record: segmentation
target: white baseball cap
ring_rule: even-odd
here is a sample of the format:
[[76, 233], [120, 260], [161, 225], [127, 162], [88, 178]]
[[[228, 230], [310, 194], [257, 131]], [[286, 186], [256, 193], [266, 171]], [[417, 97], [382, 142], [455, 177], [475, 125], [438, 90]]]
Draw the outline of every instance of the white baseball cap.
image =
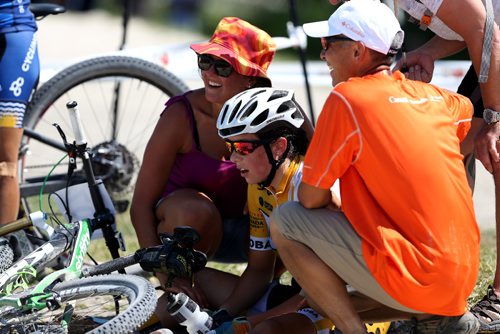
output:
[[404, 34], [396, 17], [390, 8], [378, 0], [351, 0], [341, 5], [330, 17], [327, 21], [322, 21], [303, 24], [303, 28], [306, 34], [311, 37], [325, 37], [339, 35], [343, 35], [355, 41], [361, 41], [367, 47], [380, 53], [394, 55], [401, 48], [404, 38]]

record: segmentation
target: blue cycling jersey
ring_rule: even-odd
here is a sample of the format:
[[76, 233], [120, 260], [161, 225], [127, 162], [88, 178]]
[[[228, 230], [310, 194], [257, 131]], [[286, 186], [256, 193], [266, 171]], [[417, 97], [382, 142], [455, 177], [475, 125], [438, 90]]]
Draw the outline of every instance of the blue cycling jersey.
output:
[[36, 31], [37, 29], [36, 23], [33, 15], [29, 9], [30, 0], [0, 0], [0, 33], [4, 33], [18, 31]]

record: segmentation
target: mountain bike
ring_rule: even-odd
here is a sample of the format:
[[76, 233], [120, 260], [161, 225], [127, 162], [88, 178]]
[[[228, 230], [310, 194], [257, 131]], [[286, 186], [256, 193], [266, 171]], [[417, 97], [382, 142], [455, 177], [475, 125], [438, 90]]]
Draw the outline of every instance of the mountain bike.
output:
[[[118, 250], [120, 239], [114, 225], [114, 216], [111, 208], [107, 207], [103, 195], [105, 191], [101, 180], [95, 180], [86, 141], [75, 102], [70, 102], [68, 107], [76, 139], [73, 143], [68, 143], [62, 129], [57, 126], [70, 160], [68, 172], [70, 178], [78, 157], [82, 162], [91, 198], [95, 211], [94, 217], [74, 221], [69, 217], [69, 223], [60, 223], [54, 228], [46, 223], [47, 214], [30, 215], [32, 222], [48, 240], [32, 252], [20, 259], [0, 275], [0, 333], [84, 333], [131, 333], [148, 320], [156, 306], [156, 293], [154, 287], [145, 279], [137, 276], [118, 274], [81, 278], [84, 267], [84, 261], [94, 231], [101, 229], [108, 247], [114, 258], [119, 258]], [[55, 259], [63, 253], [68, 255], [68, 259], [63, 266], [50, 273], [45, 272]], [[16, 228], [22, 228], [26, 226], [25, 222], [17, 222], [0, 229], [0, 236]], [[34, 283], [41, 273], [45, 274], [38, 282]], [[69, 202], [66, 214], [71, 217]]]
[[[62, 70], [36, 90], [29, 104], [25, 115], [24, 134], [21, 145], [19, 170], [21, 195], [26, 212], [32, 212], [25, 198], [38, 194], [44, 178], [53, 167], [64, 149], [51, 125], [55, 120], [62, 126], [70, 125], [64, 104], [69, 100], [76, 100], [85, 105], [86, 111], [82, 116], [89, 138], [89, 143], [93, 149], [91, 153], [94, 169], [98, 178], [102, 179], [119, 212], [125, 211], [128, 206], [128, 196], [134, 183], [134, 178], [138, 172], [145, 146], [159, 117], [158, 112], [169, 98], [187, 91], [188, 87], [177, 77], [157, 64], [135, 57], [112, 55], [92, 58], [74, 64]], [[45, 186], [46, 193], [64, 187], [65, 164], [59, 164], [52, 173]], [[32, 4], [31, 8], [37, 18], [64, 12], [64, 7], [53, 4]]]

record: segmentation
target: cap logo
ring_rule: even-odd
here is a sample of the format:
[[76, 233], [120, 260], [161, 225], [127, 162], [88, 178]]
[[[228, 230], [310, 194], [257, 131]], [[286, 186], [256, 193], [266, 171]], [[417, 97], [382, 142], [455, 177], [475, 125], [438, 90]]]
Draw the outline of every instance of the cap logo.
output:
[[347, 22], [346, 21], [342, 21], [341, 24], [342, 26], [351, 31], [362, 38], [366, 37], [365, 36], [363, 32], [358, 29]]

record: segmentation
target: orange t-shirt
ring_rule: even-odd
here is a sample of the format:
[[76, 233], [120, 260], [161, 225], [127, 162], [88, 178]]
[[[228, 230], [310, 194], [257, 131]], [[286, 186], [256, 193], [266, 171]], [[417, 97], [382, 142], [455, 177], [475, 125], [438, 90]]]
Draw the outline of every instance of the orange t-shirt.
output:
[[471, 191], [468, 185], [459, 144], [469, 130], [473, 107], [467, 98], [424, 83], [408, 80], [399, 72], [390, 75], [386, 71], [360, 78], [353, 78], [336, 86], [328, 98], [319, 117], [317, 127], [305, 159], [302, 181], [318, 188], [329, 189], [339, 177], [343, 211], [361, 238], [363, 255], [370, 271], [386, 292], [403, 305], [422, 312], [451, 316], [463, 314], [466, 306], [466, 300], [473, 288], [477, 277], [479, 261], [479, 231], [475, 219]]

